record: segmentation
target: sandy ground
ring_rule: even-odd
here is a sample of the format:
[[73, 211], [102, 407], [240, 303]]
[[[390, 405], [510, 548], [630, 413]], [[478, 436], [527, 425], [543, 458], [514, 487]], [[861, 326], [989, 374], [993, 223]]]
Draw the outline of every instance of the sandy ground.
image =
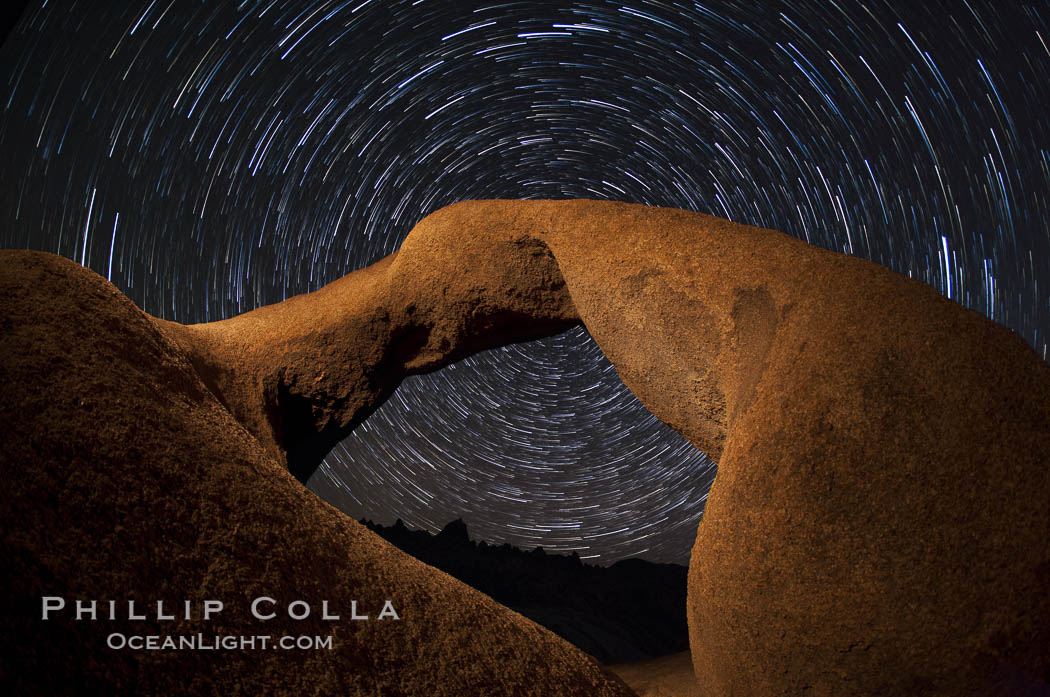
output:
[[641, 697], [699, 697], [700, 693], [696, 681], [689, 651], [685, 651], [648, 661], [610, 666], [608, 668], [626, 682]]

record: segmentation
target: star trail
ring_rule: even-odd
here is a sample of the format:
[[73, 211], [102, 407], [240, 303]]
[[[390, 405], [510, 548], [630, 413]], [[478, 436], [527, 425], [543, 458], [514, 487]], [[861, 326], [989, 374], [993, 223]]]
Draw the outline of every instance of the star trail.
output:
[[[1019, 332], [1045, 360], [1050, 326], [1050, 128], [1045, 114], [1050, 101], [1050, 4], [975, 2], [659, 2], [640, 0], [547, 3], [404, 0], [195, 2], [164, 0], [101, 3], [52, 1], [31, 3], [2, 47], [0, 245], [61, 253], [105, 276], [150, 314], [185, 323], [217, 320], [314, 289], [395, 251], [416, 221], [437, 208], [464, 199], [588, 197], [684, 208], [787, 232], [810, 243], [880, 262]], [[476, 355], [437, 373], [413, 377], [329, 455], [309, 486], [353, 516], [436, 529], [461, 516], [477, 538], [579, 554], [599, 564], [630, 556], [685, 563], [715, 470], [713, 464], [644, 409], [626, 389], [584, 329]]]

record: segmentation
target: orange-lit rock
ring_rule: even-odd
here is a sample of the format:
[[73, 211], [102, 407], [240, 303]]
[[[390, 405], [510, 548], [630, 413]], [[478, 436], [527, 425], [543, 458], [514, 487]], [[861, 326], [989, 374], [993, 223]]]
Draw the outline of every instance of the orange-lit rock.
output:
[[[150, 584], [150, 593], [251, 593], [275, 587], [316, 598], [333, 588], [374, 601], [387, 594], [406, 610], [395, 628], [372, 621], [344, 629], [347, 652], [280, 658], [233, 657], [221, 676], [201, 657], [147, 656], [104, 665], [91, 627], [73, 649], [77, 675], [115, 685], [146, 673], [160, 686], [175, 673], [225, 686], [279, 684], [293, 691], [318, 680], [353, 695], [397, 682], [407, 694], [437, 694], [434, 685], [453, 685], [452, 694], [576, 694], [622, 694], [620, 685], [554, 637], [389, 547], [312, 496], [283, 470], [307, 474], [329, 448], [373, 410], [407, 373], [433, 369], [474, 351], [583, 322], [628, 386], [649, 409], [720, 463], [691, 560], [689, 616], [694, 670], [704, 695], [1012, 695], [1046, 689], [1050, 669], [1050, 370], [1018, 336], [907, 278], [865, 261], [815, 248], [785, 235], [684, 211], [596, 201], [476, 201], [444, 208], [420, 221], [397, 254], [311, 293], [221, 322], [186, 327], [147, 317], [99, 277], [56, 258], [21, 252], [0, 254], [5, 298], [1, 342], [6, 390], [0, 420], [9, 436], [4, 465], [6, 545], [27, 588], [64, 587], [66, 593], [126, 593]], [[53, 628], [28, 619], [10, 631], [35, 633], [29, 646], [47, 646]]]

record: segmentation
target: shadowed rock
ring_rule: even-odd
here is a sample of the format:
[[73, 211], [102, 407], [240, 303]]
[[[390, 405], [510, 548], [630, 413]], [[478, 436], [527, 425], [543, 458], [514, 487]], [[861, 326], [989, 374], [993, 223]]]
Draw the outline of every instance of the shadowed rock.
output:
[[[374, 695], [505, 695], [631, 696], [622, 682], [562, 639], [450, 577], [403, 554], [305, 489], [217, 399], [185, 353], [147, 316], [101, 277], [63, 258], [36, 252], [2, 251], [0, 259], [0, 367], [0, 431], [5, 435], [0, 455], [0, 591], [4, 620], [0, 628], [0, 681], [11, 695]], [[269, 637], [269, 643], [223, 649], [137, 650], [107, 647], [112, 635], [203, 638], [196, 646], [214, 646], [219, 637]], [[279, 650], [273, 645], [283, 636], [332, 639], [331, 649]], [[63, 597], [66, 607], [42, 621], [42, 597]], [[97, 601], [96, 619], [76, 619], [76, 600]], [[286, 609], [298, 599], [311, 604], [309, 618], [291, 620]], [[262, 622], [250, 614], [253, 599], [273, 598], [260, 609], [276, 617]], [[225, 608], [208, 620], [201, 619], [205, 600], [221, 601]], [[401, 619], [378, 619], [388, 599]], [[128, 600], [147, 620], [128, 619]], [[157, 600], [174, 620], [157, 620]], [[109, 600], [116, 600], [116, 620], [108, 620]], [[324, 620], [323, 601], [339, 621]], [[191, 619], [182, 616], [186, 601], [191, 603]]]
[[[31, 309], [54, 295], [56, 307], [39, 316], [15, 302], [17, 332], [4, 334], [4, 373], [21, 386], [3, 412], [3, 425], [34, 416], [16, 429], [10, 467], [18, 530], [50, 529], [95, 488], [77, 489], [81, 470], [120, 485], [111, 463], [126, 461], [175, 481], [141, 497], [187, 531], [215, 506], [204, 540], [224, 548], [225, 560], [203, 578], [218, 579], [260, 570], [266, 553], [280, 560], [267, 568], [271, 585], [291, 582], [281, 541], [296, 540], [296, 550], [328, 550], [293, 576], [296, 584], [340, 582], [361, 589], [366, 577], [338, 557], [346, 550], [391, 587], [420, 589], [404, 599], [442, 619], [396, 636], [372, 623], [364, 625], [380, 656], [356, 673], [374, 681], [399, 666], [389, 647], [405, 646], [434, 658], [465, 631], [429, 590], [442, 576], [406, 561], [274, 470], [281, 462], [302, 478], [409, 373], [430, 370], [482, 348], [537, 336], [581, 320], [631, 390], [652, 412], [720, 463], [690, 563], [689, 618], [693, 664], [706, 695], [1008, 695], [1044, 689], [1050, 673], [1050, 546], [1050, 370], [1017, 335], [880, 266], [816, 248], [782, 234], [683, 211], [594, 201], [478, 201], [452, 205], [421, 220], [397, 254], [311, 293], [225, 321], [187, 327], [146, 317], [96, 276], [26, 253], [4, 255], [6, 284]], [[516, 647], [505, 657], [513, 676], [491, 688], [483, 677], [493, 648], [469, 652], [446, 669], [449, 675], [473, 674], [489, 695], [515, 687], [535, 654], [518, 655], [525, 632], [540, 631], [491, 607], [473, 620], [487, 647]], [[84, 532], [64, 532], [53, 553], [31, 534], [16, 536], [24, 563], [46, 580]], [[570, 665], [577, 655], [542, 632], [542, 654], [557, 653], [559, 695], [604, 677]], [[75, 420], [102, 429], [101, 436], [54, 426], [78, 411], [63, 398], [86, 393], [126, 401]], [[129, 408], [150, 423], [133, 443], [108, 424]], [[104, 589], [127, 589], [131, 562], [110, 556]], [[34, 264], [59, 278], [42, 285], [10, 270]], [[118, 360], [136, 380], [131, 387], [110, 375], [106, 361]], [[83, 562], [67, 583], [99, 575], [98, 562]], [[442, 598], [485, 602], [454, 583]], [[112, 495], [91, 494], [112, 522]], [[137, 529], [136, 564], [152, 538]], [[197, 573], [216, 563], [197, 545]], [[232, 486], [238, 506], [219, 505], [224, 486]], [[28, 473], [62, 461], [64, 475]], [[250, 510], [241, 527], [233, 527], [232, 511]], [[412, 583], [399, 584], [401, 568], [415, 569]], [[314, 660], [309, 668], [329, 676], [332, 666]], [[83, 305], [87, 286], [103, 300]], [[34, 447], [51, 453], [32, 467]], [[192, 476], [174, 463], [188, 459], [196, 469]], [[135, 507], [136, 522], [153, 519]]]

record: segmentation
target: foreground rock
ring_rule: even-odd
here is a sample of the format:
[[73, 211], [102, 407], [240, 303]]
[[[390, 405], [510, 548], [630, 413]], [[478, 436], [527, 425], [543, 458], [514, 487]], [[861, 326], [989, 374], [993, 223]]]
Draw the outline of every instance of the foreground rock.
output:
[[[0, 251], [0, 373], [3, 383], [0, 424], [4, 439], [0, 463], [2, 554], [0, 596], [5, 606], [0, 633], [0, 681], [11, 695], [447, 695], [600, 695], [628, 697], [631, 691], [570, 644], [454, 579], [403, 554], [302, 487], [212, 395], [182, 351], [150, 319], [101, 277], [67, 260], [42, 253]], [[147, 636], [198, 638], [197, 649], [137, 650], [107, 647]], [[282, 650], [272, 646], [282, 636], [332, 638], [332, 648]], [[270, 644], [212, 650], [216, 636], [252, 637], [268, 635]], [[43, 596], [63, 597], [66, 607], [42, 620]], [[76, 619], [75, 602], [97, 600], [96, 619]], [[290, 620], [286, 608], [297, 599], [310, 603], [309, 618]], [[221, 600], [225, 608], [207, 620], [201, 619], [205, 600]], [[251, 615], [252, 600], [262, 597], [261, 615], [277, 614], [265, 622]], [[128, 600], [134, 600], [146, 620], [128, 620]], [[379, 618], [387, 599], [401, 619]], [[157, 620], [157, 600], [176, 618]], [[108, 620], [110, 599], [117, 599], [116, 620]], [[323, 601], [338, 621], [323, 619]], [[184, 602], [191, 602], [191, 620], [184, 619]]]
[[[368, 654], [310, 655], [272, 679], [300, 687], [310, 674], [337, 682], [359, 676], [349, 693], [399, 679], [406, 694], [432, 694], [430, 666], [489, 695], [518, 689], [542, 661], [553, 661], [552, 694], [621, 689], [554, 638], [389, 549], [293, 484], [278, 463], [302, 478], [410, 372], [431, 370], [479, 349], [549, 332], [581, 319], [627, 385], [649, 409], [720, 463], [690, 565], [688, 616], [694, 669], [704, 695], [1013, 695], [1045, 690], [1050, 671], [1050, 370], [1017, 335], [876, 264], [814, 248], [784, 235], [683, 211], [605, 202], [481, 201], [447, 207], [420, 221], [397, 254], [320, 290], [222, 322], [186, 327], [145, 317], [97, 277], [36, 255], [6, 254], [5, 292], [19, 298], [4, 315], [4, 376], [17, 386], [1, 414], [13, 437], [4, 468], [12, 556], [36, 586], [122, 594], [152, 578], [151, 591], [177, 593], [217, 584], [230, 594], [279, 587], [308, 595], [341, 584], [371, 601], [389, 594], [433, 618], [424, 624], [355, 624], [353, 646], [376, 646]], [[199, 657], [153, 656], [102, 669], [92, 643], [77, 642], [87, 676], [149, 674], [204, 665]], [[239, 655], [227, 682], [242, 676]], [[278, 671], [271, 658], [259, 675]], [[14, 631], [44, 631], [37, 622]], [[424, 656], [415, 664], [397, 651]], [[519, 649], [535, 639], [537, 654]]]

